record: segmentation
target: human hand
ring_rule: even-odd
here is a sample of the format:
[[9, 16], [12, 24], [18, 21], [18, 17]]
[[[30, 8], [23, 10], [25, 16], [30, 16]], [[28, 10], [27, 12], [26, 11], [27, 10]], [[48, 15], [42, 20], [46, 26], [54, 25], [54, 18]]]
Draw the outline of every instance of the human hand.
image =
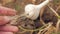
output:
[[[0, 34], [13, 34], [13, 32], [17, 32], [18, 30], [19, 29], [15, 26], [9, 25], [4, 25], [7, 24], [9, 21], [10, 23], [11, 18], [10, 20], [10, 17], [6, 16], [0, 16]], [[16, 11], [12, 9], [0, 6], [0, 14], [3, 15], [10, 15], [11, 16], [16, 15]]]

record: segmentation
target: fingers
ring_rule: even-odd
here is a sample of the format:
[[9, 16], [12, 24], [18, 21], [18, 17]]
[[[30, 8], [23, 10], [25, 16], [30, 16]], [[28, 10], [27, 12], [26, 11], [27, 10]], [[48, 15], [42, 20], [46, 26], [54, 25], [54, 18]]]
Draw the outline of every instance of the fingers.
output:
[[0, 34], [14, 34], [11, 32], [0, 32]]
[[0, 16], [0, 25], [3, 25], [7, 23], [11, 20], [9, 17], [5, 16]]
[[0, 6], [0, 14], [3, 15], [10, 15], [11, 16], [16, 15], [16, 10], [4, 7]]
[[14, 26], [7, 25], [9, 26], [0, 26], [0, 31], [12, 32], [17, 32], [18, 31], [18, 27]]

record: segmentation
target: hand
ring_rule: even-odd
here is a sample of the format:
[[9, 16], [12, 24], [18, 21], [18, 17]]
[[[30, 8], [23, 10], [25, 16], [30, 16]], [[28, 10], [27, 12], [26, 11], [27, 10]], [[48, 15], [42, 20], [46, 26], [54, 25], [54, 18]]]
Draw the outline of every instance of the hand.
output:
[[[13, 32], [17, 32], [18, 30], [19, 29], [15, 26], [9, 25], [5, 25], [5, 24], [10, 22], [11, 18], [10, 20], [10, 17], [6, 16], [0, 16], [0, 34], [13, 34]], [[16, 11], [12, 9], [0, 6], [0, 14], [3, 15], [1, 14], [6, 15], [10, 15], [11, 16], [16, 15]]]

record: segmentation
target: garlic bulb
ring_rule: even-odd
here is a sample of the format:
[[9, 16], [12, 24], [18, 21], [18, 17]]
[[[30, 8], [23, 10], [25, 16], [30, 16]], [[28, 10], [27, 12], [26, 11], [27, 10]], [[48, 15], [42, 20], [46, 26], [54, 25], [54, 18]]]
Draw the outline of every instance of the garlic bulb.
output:
[[25, 13], [27, 18], [34, 20], [38, 18], [40, 10], [41, 10], [41, 8], [48, 4], [50, 1], [51, 0], [45, 0], [44, 2], [38, 5], [30, 4], [26, 5], [25, 8]]

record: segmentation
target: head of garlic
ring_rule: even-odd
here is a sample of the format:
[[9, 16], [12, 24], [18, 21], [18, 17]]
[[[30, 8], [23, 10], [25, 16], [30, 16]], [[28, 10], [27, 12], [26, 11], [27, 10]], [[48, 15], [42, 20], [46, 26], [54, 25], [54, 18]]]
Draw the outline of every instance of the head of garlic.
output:
[[36, 6], [32, 4], [28, 4], [30, 5], [26, 5], [25, 10], [26, 17], [31, 19], [34, 20], [37, 18], [39, 13], [37, 9], [36, 10]]
[[50, 1], [51, 0], [45, 0], [44, 2], [38, 5], [30, 4], [26, 5], [25, 8], [25, 13], [27, 18], [34, 20], [38, 18], [40, 10], [41, 10], [41, 8], [48, 4]]

